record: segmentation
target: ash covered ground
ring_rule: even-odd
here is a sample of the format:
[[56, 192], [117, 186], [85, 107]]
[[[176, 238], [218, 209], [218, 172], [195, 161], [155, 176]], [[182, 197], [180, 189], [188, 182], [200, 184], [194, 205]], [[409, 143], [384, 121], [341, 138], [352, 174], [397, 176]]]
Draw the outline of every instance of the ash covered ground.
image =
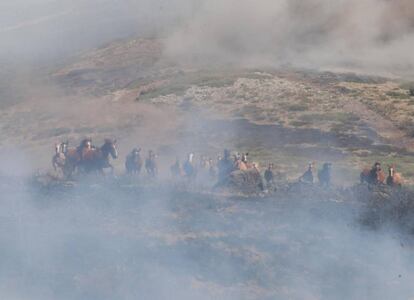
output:
[[0, 220], [2, 229], [0, 233], [1, 249], [0, 293], [8, 299], [387, 299], [393, 298], [408, 299], [413, 296], [413, 239], [405, 232], [390, 225], [375, 230], [360, 223], [363, 205], [349, 197], [339, 196], [333, 192], [302, 191], [283, 192], [267, 197], [226, 197], [204, 192], [189, 192], [167, 184], [147, 184], [140, 186], [124, 180], [105, 180], [66, 189], [45, 192], [12, 179], [8, 184], [3, 177]]

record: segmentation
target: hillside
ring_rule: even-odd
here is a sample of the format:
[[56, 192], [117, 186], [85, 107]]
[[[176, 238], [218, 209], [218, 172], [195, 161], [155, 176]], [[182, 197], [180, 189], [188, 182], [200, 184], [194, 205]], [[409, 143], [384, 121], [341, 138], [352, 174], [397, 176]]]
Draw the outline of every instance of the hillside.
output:
[[215, 157], [225, 146], [238, 151], [250, 151], [252, 159], [264, 165], [272, 161], [291, 178], [298, 176], [310, 161], [322, 162], [331, 161], [335, 164], [336, 182], [340, 184], [350, 184], [358, 180], [358, 169], [377, 160], [395, 165], [411, 183], [414, 176], [413, 152], [414, 147], [413, 128], [414, 97], [410, 97], [407, 83], [402, 80], [358, 74], [288, 68], [237, 68], [233, 66], [209, 69], [174, 63], [163, 54], [163, 41], [152, 39], [119, 40], [76, 57], [71, 64], [52, 72], [42, 80], [42, 87], [27, 91], [27, 100], [1, 111], [1, 145], [21, 145], [30, 156], [37, 156], [37, 168], [48, 168], [55, 141], [67, 139], [74, 145], [84, 136], [92, 136], [97, 144], [106, 136], [117, 137], [120, 141], [121, 160], [117, 161], [118, 172], [122, 172], [123, 158], [134, 145], [157, 150], [168, 165], [177, 156], [193, 151]]

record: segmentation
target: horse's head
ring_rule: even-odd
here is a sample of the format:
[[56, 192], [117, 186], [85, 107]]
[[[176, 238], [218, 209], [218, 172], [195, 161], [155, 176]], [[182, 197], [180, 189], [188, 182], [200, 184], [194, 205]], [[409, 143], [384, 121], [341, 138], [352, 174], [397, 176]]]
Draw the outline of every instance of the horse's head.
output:
[[193, 162], [194, 154], [193, 153], [189, 153], [188, 156], [188, 162], [192, 163]]
[[149, 150], [148, 153], [148, 157], [150, 160], [154, 160], [156, 157], [156, 155], [154, 151], [153, 150]]
[[134, 157], [138, 157], [141, 151], [141, 148], [135, 148], [132, 150], [132, 154]]
[[55, 150], [56, 154], [62, 153], [61, 152], [61, 144], [57, 143], [56, 145], [55, 143]]
[[381, 171], [381, 163], [379, 162], [375, 162], [374, 167], [373, 165], [373, 170], [374, 168], [377, 172], [380, 171]]
[[109, 154], [111, 155], [113, 159], [117, 159], [118, 155], [117, 147], [116, 144], [116, 140], [109, 139], [105, 139], [104, 145], [102, 146], [101, 150], [107, 154]]
[[389, 175], [390, 177], [394, 177], [395, 171], [395, 169], [393, 165], [389, 165], [388, 172], [389, 170]]
[[313, 171], [314, 167], [314, 162], [309, 162], [308, 165], [308, 171]]
[[246, 163], [247, 162], [247, 158], [249, 154], [250, 153], [243, 153], [241, 156], [241, 160]]
[[323, 169], [326, 170], [330, 170], [332, 166], [332, 163], [327, 163], [327, 162], [323, 164]]
[[61, 149], [60, 149], [63, 154], [66, 154], [69, 146], [69, 142], [67, 141], [63, 142], [61, 144]]

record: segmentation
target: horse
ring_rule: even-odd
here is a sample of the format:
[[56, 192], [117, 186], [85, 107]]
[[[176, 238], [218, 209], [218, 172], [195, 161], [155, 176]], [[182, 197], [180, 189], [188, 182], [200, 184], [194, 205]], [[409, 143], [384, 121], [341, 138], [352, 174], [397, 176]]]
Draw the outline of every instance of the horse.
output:
[[265, 171], [264, 175], [265, 181], [266, 179], [267, 186], [271, 186], [274, 182], [274, 176], [273, 169], [274, 165], [271, 163], [270, 163]]
[[75, 148], [68, 148], [65, 155], [66, 161], [65, 160], [64, 173], [68, 176], [66, 177], [71, 177], [74, 171], [78, 169], [81, 165], [82, 160], [85, 153], [86, 152], [95, 148], [92, 146], [92, 142], [90, 138], [86, 138], [81, 141], [81, 142], [79, 146]]
[[299, 182], [306, 183], [308, 183], [313, 184], [314, 182], [314, 174], [313, 176], [314, 163], [310, 163], [309, 162], [307, 171], [299, 178]]
[[179, 158], [176, 158], [176, 160], [174, 164], [170, 167], [170, 170], [172, 177], [176, 178], [181, 176], [182, 172]]
[[127, 174], [140, 174], [143, 163], [141, 156], [140, 157], [141, 148], [135, 148], [126, 156], [125, 166]]
[[191, 153], [189, 154], [188, 155], [187, 160], [184, 162], [183, 167], [184, 174], [187, 178], [194, 179], [196, 175], [197, 171], [195, 166], [194, 165], [193, 161], [194, 155], [195, 154]]
[[113, 159], [117, 159], [118, 155], [116, 144], [116, 140], [105, 139], [104, 143], [101, 147], [88, 149], [82, 153], [81, 165], [87, 174], [94, 171], [104, 174], [104, 169], [110, 168], [112, 174], [114, 171], [114, 167], [110, 163], [110, 155]]
[[246, 155], [244, 154], [236, 153], [238, 154], [234, 155], [234, 169], [236, 170], [245, 171], [248, 169], [247, 162], [247, 153]]
[[210, 179], [215, 179], [217, 176], [217, 169], [212, 158], [209, 158], [209, 169], [208, 171]]
[[56, 173], [58, 169], [61, 169], [63, 173], [66, 161], [66, 155], [68, 148], [68, 143], [67, 141], [56, 144], [55, 145], [55, 154], [52, 159], [52, 165]]
[[225, 148], [223, 157], [219, 157], [218, 160], [217, 166], [218, 170], [218, 185], [224, 183], [229, 176], [235, 169], [234, 163], [231, 159], [230, 151], [226, 149]]
[[318, 171], [318, 178], [320, 186], [324, 186], [329, 187], [331, 183], [331, 168], [332, 164], [330, 163], [324, 163], [322, 169]]
[[385, 173], [383, 172], [381, 168], [381, 164], [377, 161], [373, 166], [372, 168], [364, 168], [362, 172], [360, 174], [360, 183], [362, 184], [366, 182], [366, 183], [376, 185], [384, 184], [386, 179]]
[[148, 157], [145, 162], [145, 168], [147, 173], [150, 177], [154, 178], [157, 176], [158, 170], [157, 164], [155, 158], [156, 160], [156, 156], [155, 154], [151, 149], [148, 153]]
[[395, 168], [392, 164], [388, 169], [388, 176], [386, 180], [386, 184], [389, 186], [394, 187], [401, 187], [403, 182], [403, 179], [401, 174], [395, 171]]

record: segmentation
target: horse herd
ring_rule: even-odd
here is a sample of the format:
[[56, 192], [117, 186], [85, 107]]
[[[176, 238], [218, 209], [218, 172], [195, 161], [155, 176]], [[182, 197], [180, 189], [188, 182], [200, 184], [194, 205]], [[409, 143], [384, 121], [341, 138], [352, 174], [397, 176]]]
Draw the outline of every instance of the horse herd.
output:
[[[99, 147], [94, 146], [90, 137], [82, 140], [79, 146], [70, 148], [68, 142], [62, 142], [55, 145], [55, 154], [52, 160], [52, 164], [56, 172], [60, 169], [65, 179], [70, 179], [75, 172], [82, 173], [96, 173], [105, 174], [103, 169], [109, 169], [112, 174], [114, 169], [110, 162], [110, 157], [117, 160], [118, 154], [116, 140], [109, 139], [105, 139], [103, 145]], [[207, 176], [212, 180], [218, 180], [219, 183], [225, 181], [232, 172], [239, 171], [254, 172], [261, 176], [258, 164], [253, 162], [248, 161], [249, 153], [237, 153], [232, 155], [230, 151], [226, 149], [223, 154], [214, 159], [204, 156], [200, 156], [196, 164], [193, 153], [189, 153], [182, 164], [178, 157], [170, 168], [171, 175], [175, 178], [184, 177], [192, 180], [196, 178], [198, 173], [202, 173]], [[125, 170], [128, 175], [139, 175], [144, 167], [148, 177], [155, 178], [158, 174], [157, 156], [153, 150], [149, 150], [146, 158], [142, 159], [141, 148], [135, 148], [126, 156], [125, 163]], [[401, 174], [395, 171], [395, 166], [388, 166], [388, 176], [386, 176], [379, 162], [376, 162], [372, 168], [365, 168], [360, 175], [360, 182], [372, 185], [387, 185], [395, 187], [401, 187], [403, 180]], [[299, 182], [311, 184], [315, 182], [316, 176], [320, 185], [326, 187], [331, 185], [331, 176], [332, 163], [325, 162], [321, 169], [316, 172], [314, 163], [309, 163], [306, 171], [298, 180]], [[271, 162], [264, 172], [263, 176], [268, 187], [273, 185], [275, 179], [274, 166]]]

